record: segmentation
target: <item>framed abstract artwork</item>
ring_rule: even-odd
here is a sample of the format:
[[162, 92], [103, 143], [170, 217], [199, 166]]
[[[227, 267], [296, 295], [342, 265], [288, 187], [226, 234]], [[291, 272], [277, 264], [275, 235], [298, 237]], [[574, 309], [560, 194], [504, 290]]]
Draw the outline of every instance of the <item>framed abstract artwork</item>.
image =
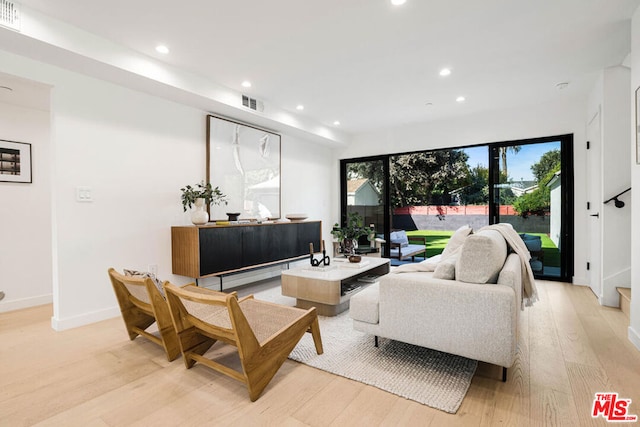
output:
[[0, 140], [0, 182], [32, 183], [32, 177], [31, 144], [4, 140]]
[[248, 219], [254, 218], [277, 219], [281, 216], [280, 210], [281, 200], [280, 192], [281, 184], [280, 172], [281, 168], [281, 136], [271, 131], [251, 125], [234, 121], [230, 119], [208, 115], [207, 120], [206, 178], [214, 187], [218, 186], [227, 197], [228, 205], [211, 206], [210, 220], [225, 219], [228, 213], [239, 213], [241, 218]]

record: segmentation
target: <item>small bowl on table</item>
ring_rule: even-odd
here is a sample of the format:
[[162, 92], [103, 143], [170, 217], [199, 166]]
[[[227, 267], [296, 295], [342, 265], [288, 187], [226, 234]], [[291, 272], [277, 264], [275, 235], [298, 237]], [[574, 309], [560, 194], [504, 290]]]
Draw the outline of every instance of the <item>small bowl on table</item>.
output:
[[360, 256], [362, 255], [350, 255], [348, 258], [349, 262], [353, 263], [357, 263], [361, 262], [362, 257]]

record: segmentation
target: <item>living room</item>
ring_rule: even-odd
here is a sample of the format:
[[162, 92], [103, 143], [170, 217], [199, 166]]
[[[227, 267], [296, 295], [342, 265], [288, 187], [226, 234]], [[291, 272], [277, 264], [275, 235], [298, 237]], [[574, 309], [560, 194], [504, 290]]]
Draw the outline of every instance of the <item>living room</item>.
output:
[[[191, 74], [182, 74], [172, 66], [163, 67], [161, 61], [135, 56], [141, 62], [106, 65], [116, 45], [31, 8], [24, 1], [22, 33], [0, 27], [0, 73], [12, 83], [27, 85], [39, 103], [0, 103], [0, 139], [32, 143], [33, 183], [0, 185], [3, 200], [0, 215], [3, 224], [1, 289], [6, 295], [0, 303], [0, 312], [53, 303], [52, 328], [60, 331], [119, 316], [116, 300], [105, 273], [108, 267], [145, 269], [157, 265], [159, 277], [181, 285], [191, 279], [171, 274], [170, 226], [190, 223], [179, 202], [179, 188], [201, 181], [205, 175], [205, 115], [211, 111], [263, 127], [276, 128], [282, 135], [282, 213], [304, 212], [323, 223], [323, 239], [331, 241], [330, 226], [340, 217], [339, 160], [383, 153], [469, 145], [570, 133], [575, 137], [575, 285], [589, 284], [587, 241], [589, 231], [586, 182], [589, 174], [585, 151], [577, 147], [587, 139], [588, 99], [596, 83], [585, 93], [567, 97], [571, 92], [559, 91], [552, 101], [474, 112], [460, 117], [399, 125], [351, 134], [331, 126], [319, 126], [305, 116], [299, 117], [274, 107], [261, 114], [219, 101], [218, 95], [239, 94]], [[620, 62], [608, 66], [630, 69], [629, 124], [634, 120], [634, 93], [640, 82], [640, 17], [637, 10], [621, 31]], [[640, 349], [640, 298], [632, 301], [628, 339]], [[630, 261], [640, 255], [640, 229], [632, 222], [630, 237]], [[630, 186], [640, 185], [640, 169], [629, 160]], [[631, 290], [638, 292], [640, 268], [630, 264]], [[79, 187], [90, 189], [93, 202], [78, 202], [75, 195]], [[624, 142], [635, 157], [635, 141], [630, 131]], [[628, 210], [637, 211], [639, 202], [628, 199]], [[129, 86], [129, 79], [136, 81], [136, 88]]]

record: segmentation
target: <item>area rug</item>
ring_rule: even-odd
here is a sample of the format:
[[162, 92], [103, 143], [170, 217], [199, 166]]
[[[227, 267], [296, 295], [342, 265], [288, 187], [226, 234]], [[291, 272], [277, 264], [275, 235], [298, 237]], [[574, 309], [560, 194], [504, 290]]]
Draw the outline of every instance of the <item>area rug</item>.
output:
[[[400, 342], [381, 338], [379, 342], [379, 347], [375, 348], [373, 336], [353, 330], [352, 321], [347, 312], [334, 317], [319, 316], [320, 327], [324, 350], [324, 354], [317, 356], [311, 335], [306, 334], [290, 355], [291, 359], [322, 370], [373, 386], [386, 391], [449, 413], [456, 413], [469, 387], [477, 366], [477, 361]], [[281, 303], [287, 302], [274, 294], [281, 290], [276, 288], [254, 294], [256, 298]]]

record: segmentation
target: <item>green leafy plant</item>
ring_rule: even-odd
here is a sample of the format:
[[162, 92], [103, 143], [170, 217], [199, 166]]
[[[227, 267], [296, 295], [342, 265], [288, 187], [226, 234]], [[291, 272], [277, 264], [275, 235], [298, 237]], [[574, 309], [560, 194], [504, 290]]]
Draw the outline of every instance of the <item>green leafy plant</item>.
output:
[[185, 212], [195, 204], [196, 199], [200, 198], [204, 199], [206, 205], [215, 204], [213, 205], [227, 204], [227, 196], [220, 191], [219, 187], [212, 187], [211, 183], [206, 183], [202, 182], [193, 186], [189, 185], [181, 188], [182, 194], [181, 198], [183, 209]]
[[364, 225], [364, 220], [360, 214], [355, 212], [348, 213], [347, 226], [342, 227], [337, 223], [335, 223], [331, 233], [338, 241], [342, 241], [345, 239], [357, 239], [362, 236], [369, 235], [374, 231], [369, 227]]
[[556, 172], [560, 170], [560, 164], [555, 168], [550, 170], [538, 183], [538, 188], [532, 192], [521, 196], [512, 204], [517, 213], [524, 218], [526, 218], [531, 215], [543, 216], [550, 211], [551, 200], [550, 189], [547, 184], [554, 178]]

